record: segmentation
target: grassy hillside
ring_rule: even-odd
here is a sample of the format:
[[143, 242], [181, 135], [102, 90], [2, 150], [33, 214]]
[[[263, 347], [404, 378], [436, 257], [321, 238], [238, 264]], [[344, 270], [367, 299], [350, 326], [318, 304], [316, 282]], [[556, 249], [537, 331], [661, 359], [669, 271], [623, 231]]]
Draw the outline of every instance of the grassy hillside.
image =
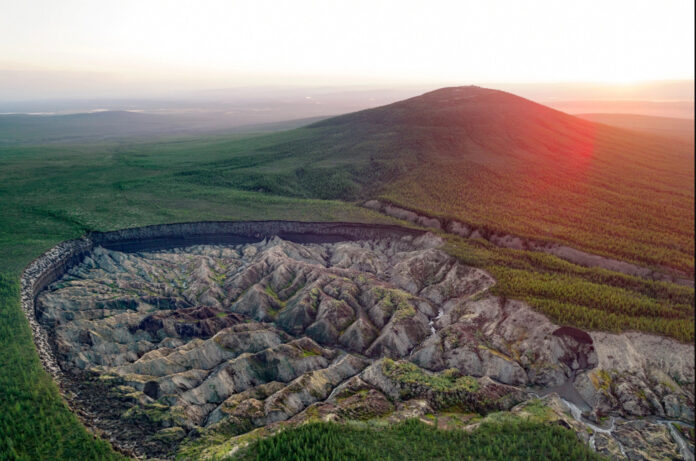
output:
[[506, 93], [476, 88], [441, 90], [389, 106], [320, 122], [319, 126], [340, 126], [398, 127], [397, 143], [389, 143], [380, 157], [394, 156], [411, 158], [413, 163], [403, 174], [386, 184], [379, 193], [394, 202], [442, 215], [455, 216], [469, 222], [528, 236], [545, 237], [565, 242], [592, 251], [653, 266], [668, 266], [693, 274], [694, 226], [694, 178], [692, 145], [587, 122]]
[[454, 217], [487, 228], [568, 243], [581, 249], [658, 268], [666, 267], [694, 275], [694, 179], [693, 144], [589, 122], [507, 93], [473, 87], [440, 90], [394, 104], [325, 120], [296, 131], [259, 138], [256, 143], [246, 144], [246, 155], [257, 160], [253, 165], [245, 165], [237, 159], [201, 165], [181, 173], [182, 180], [199, 185], [214, 185], [277, 194], [351, 200], [379, 196], [395, 203], [437, 215]]

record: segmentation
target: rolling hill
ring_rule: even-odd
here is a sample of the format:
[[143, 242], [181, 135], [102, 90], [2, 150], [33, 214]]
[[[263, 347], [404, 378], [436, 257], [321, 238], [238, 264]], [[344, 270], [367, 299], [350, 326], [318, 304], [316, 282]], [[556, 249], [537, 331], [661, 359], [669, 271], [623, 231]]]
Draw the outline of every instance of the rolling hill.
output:
[[186, 181], [276, 194], [350, 200], [378, 198], [430, 215], [453, 217], [470, 224], [524, 236], [563, 242], [588, 251], [662, 269], [669, 268], [692, 276], [694, 265], [694, 186], [693, 143], [586, 121], [505, 92], [475, 87], [445, 88], [386, 106], [327, 119], [301, 129], [260, 138], [245, 146], [244, 159], [235, 156], [180, 173]]

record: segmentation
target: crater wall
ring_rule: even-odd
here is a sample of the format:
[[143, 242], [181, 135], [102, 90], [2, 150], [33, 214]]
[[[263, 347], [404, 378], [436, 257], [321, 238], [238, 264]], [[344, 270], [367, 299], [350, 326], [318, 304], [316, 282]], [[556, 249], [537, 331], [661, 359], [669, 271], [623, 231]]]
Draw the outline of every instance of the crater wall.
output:
[[[181, 247], [200, 244], [223, 243], [233, 244], [253, 242], [276, 236], [299, 243], [319, 243], [406, 236], [418, 236], [426, 233], [419, 230], [387, 225], [340, 222], [274, 221], [214, 221], [166, 224], [138, 227], [106, 232], [92, 232], [83, 237], [62, 242], [50, 249], [30, 263], [23, 272], [21, 278], [21, 306], [30, 326], [39, 357], [45, 370], [51, 374], [69, 404], [73, 406], [71, 387], [76, 383], [65, 382], [71, 378], [65, 375], [60, 368], [46, 330], [36, 321], [35, 302], [37, 295], [49, 285], [62, 277], [72, 267], [76, 266], [97, 246], [125, 252], [132, 252]], [[90, 415], [79, 412], [84, 423], [93, 430], [113, 442], [118, 441], [103, 433], [90, 423]], [[117, 443], [123, 452], [133, 454], [128, 449]]]
[[35, 297], [47, 286], [61, 277], [72, 267], [80, 263], [95, 246], [126, 252], [130, 252], [216, 243], [245, 243], [258, 241], [274, 236], [300, 243], [318, 243], [380, 238], [424, 235], [424, 231], [396, 226], [358, 223], [281, 221], [214, 221], [166, 224], [131, 228], [108, 232], [93, 232], [82, 238], [61, 242], [30, 263], [22, 274], [21, 281], [22, 307], [32, 330], [34, 340], [44, 368], [61, 384], [62, 376], [48, 341], [46, 332], [36, 320], [34, 306]]

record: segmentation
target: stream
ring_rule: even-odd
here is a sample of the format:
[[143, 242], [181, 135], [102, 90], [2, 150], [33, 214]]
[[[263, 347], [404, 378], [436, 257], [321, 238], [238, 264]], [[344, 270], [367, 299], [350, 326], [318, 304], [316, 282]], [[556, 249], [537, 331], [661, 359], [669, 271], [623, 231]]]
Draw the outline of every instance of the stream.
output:
[[[590, 437], [589, 443], [591, 448], [596, 451], [595, 442], [595, 433], [602, 433], [611, 437], [616, 441], [623, 456], [628, 458], [624, 448], [620, 441], [611, 434], [615, 428], [616, 419], [611, 417], [610, 428], [602, 428], [582, 418], [582, 410], [575, 404], [561, 397], [562, 401], [570, 411], [574, 419], [589, 428], [594, 432]], [[681, 433], [674, 427], [674, 422], [689, 427], [694, 427], [681, 421], [663, 420], [656, 420], [656, 422], [665, 425], [668, 429], [672, 438], [678, 446], [680, 454], [683, 460], [688, 461], [694, 461], [694, 455], [689, 446], [689, 442], [685, 440]]]
[[440, 319], [444, 313], [443, 309], [439, 309], [437, 315], [429, 320], [429, 325], [431, 332], [432, 336], [436, 334], [436, 330], [434, 326], [435, 321]]
[[591, 448], [596, 451], [595, 442], [595, 433], [602, 433], [607, 435], [616, 441], [623, 456], [627, 458], [627, 456], [624, 448], [620, 441], [611, 434], [615, 428], [615, 418], [611, 417], [610, 428], [603, 428], [587, 421], [582, 418], [582, 410], [575, 404], [561, 397], [562, 402], [567, 406], [575, 420], [583, 424], [593, 430], [593, 433], [590, 437], [589, 443]]
[[685, 440], [681, 433], [675, 428], [673, 423], [677, 423], [681, 424], [685, 426], [693, 427], [681, 422], [676, 421], [664, 420], [657, 421], [667, 426], [669, 430], [672, 437], [678, 445], [680, 453], [683, 459], [687, 461], [694, 461], [694, 455], [689, 446], [689, 442]]

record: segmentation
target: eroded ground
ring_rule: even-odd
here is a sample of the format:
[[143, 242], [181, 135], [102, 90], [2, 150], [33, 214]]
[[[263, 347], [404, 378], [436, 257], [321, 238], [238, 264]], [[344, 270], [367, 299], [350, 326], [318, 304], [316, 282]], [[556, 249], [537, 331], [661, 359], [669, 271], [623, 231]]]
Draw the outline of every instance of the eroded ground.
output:
[[[531, 413], [548, 421], [562, 421], [599, 451], [617, 457], [660, 459], [679, 456], [680, 448], [665, 419], [694, 423], [694, 346], [638, 333], [615, 335], [556, 326], [521, 302], [497, 298], [486, 293], [496, 282], [484, 271], [462, 265], [439, 248], [439, 238], [426, 237], [324, 244], [298, 244], [278, 239], [237, 246], [201, 246], [145, 253], [122, 253], [99, 248], [37, 298], [37, 318], [49, 329], [61, 367], [75, 380], [75, 393], [95, 426], [105, 431], [120, 446], [146, 456], [226, 454], [254, 434], [310, 419], [357, 420], [421, 417], [443, 427], [472, 427], [499, 410], [512, 410], [511, 415], [527, 414], [529, 408], [544, 407]], [[533, 399], [554, 391], [571, 402], [570, 407], [584, 413], [578, 422], [555, 394]]]

